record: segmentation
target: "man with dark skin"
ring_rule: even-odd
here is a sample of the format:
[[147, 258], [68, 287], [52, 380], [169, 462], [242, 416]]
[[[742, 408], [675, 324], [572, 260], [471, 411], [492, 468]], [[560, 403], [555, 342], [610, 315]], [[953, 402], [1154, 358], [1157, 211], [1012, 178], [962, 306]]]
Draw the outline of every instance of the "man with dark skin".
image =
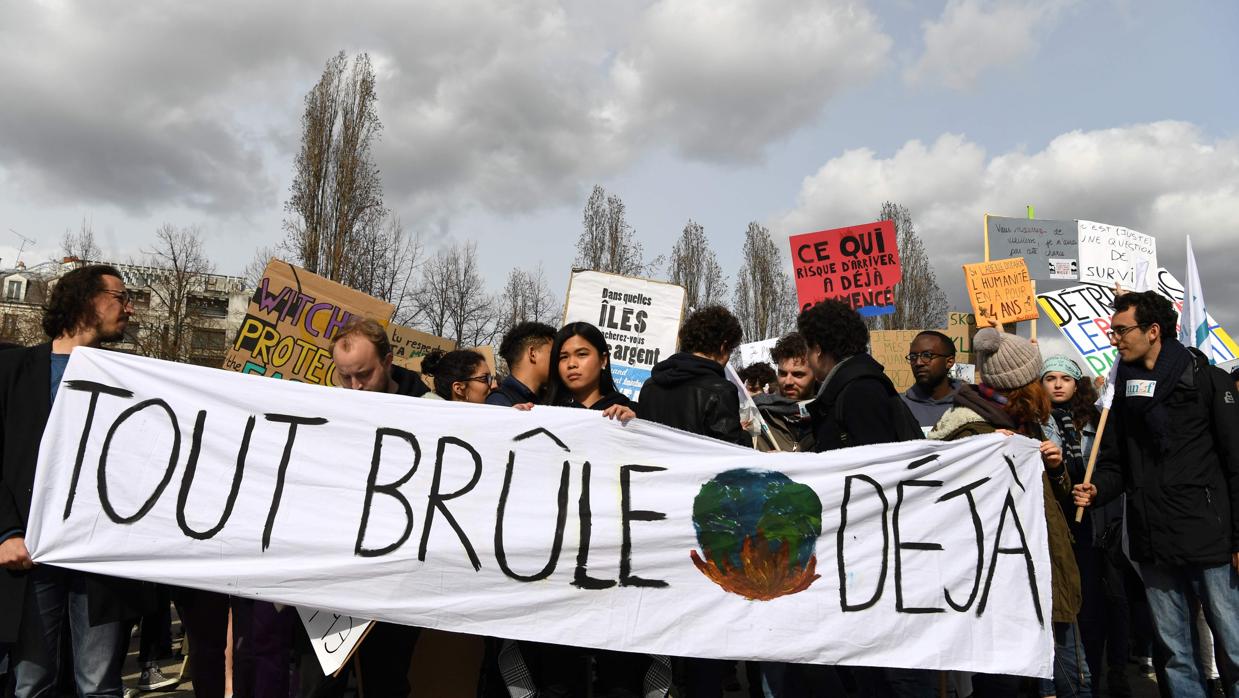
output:
[[954, 396], [958, 390], [960, 381], [950, 378], [950, 370], [955, 364], [955, 345], [943, 332], [925, 331], [918, 334], [911, 343], [907, 358], [915, 377], [915, 383], [901, 396], [921, 426], [932, 428], [952, 405]]

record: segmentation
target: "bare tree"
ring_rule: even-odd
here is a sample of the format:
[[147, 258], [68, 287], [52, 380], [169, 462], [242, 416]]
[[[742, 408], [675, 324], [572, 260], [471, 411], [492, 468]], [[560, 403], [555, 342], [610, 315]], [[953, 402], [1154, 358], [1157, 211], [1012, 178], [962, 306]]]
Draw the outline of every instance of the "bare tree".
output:
[[352, 270], [352, 278], [347, 284], [374, 297], [388, 301], [395, 306], [395, 317], [400, 321], [408, 320], [414, 315], [413, 300], [413, 275], [421, 264], [424, 250], [420, 234], [408, 235], [399, 217], [392, 214], [381, 227], [367, 230], [362, 237], [362, 247], [365, 251], [356, 257]]
[[702, 226], [690, 219], [685, 226], [681, 236], [674, 245], [668, 265], [668, 280], [683, 287], [686, 292], [686, 302], [689, 309], [695, 309], [711, 304], [726, 304], [727, 283], [714, 251], [711, 247]]
[[541, 264], [532, 271], [528, 271], [518, 268], [512, 268], [499, 298], [499, 323], [496, 334], [503, 334], [520, 322], [535, 321], [558, 325], [562, 310], [548, 287]]
[[146, 305], [136, 309], [141, 330], [133, 339], [142, 355], [173, 361], [189, 362], [194, 355], [193, 334], [205, 315], [206, 279], [215, 271], [203, 248], [200, 230], [194, 226], [181, 228], [165, 223], [157, 229], [154, 247], [144, 252], [147, 269], [143, 283], [132, 291], [148, 294], [147, 299], [134, 305]]
[[61, 240], [61, 250], [64, 257], [75, 257], [82, 261], [99, 261], [102, 256], [102, 252], [96, 242], [91, 223], [83, 217], [79, 230], [75, 232], [70, 229], [66, 229]]
[[909, 211], [906, 207], [889, 201], [882, 203], [878, 219], [894, 221], [901, 265], [901, 282], [894, 286], [893, 295], [895, 313], [867, 318], [868, 323], [873, 327], [884, 329], [916, 329], [946, 327], [949, 305], [945, 294], [937, 284], [935, 274], [924, 245], [917, 234]]
[[601, 186], [595, 185], [585, 206], [583, 220], [583, 231], [577, 242], [577, 255], [575, 267], [626, 275], [642, 275], [646, 270], [641, 243], [636, 239], [635, 232], [626, 221], [624, 203], [617, 195], [608, 195]]
[[768, 229], [752, 221], [746, 231], [741, 268], [738, 273], [734, 295], [733, 311], [741, 323], [746, 341], [757, 341], [781, 335], [793, 328], [796, 314], [796, 295], [790, 277], [783, 268], [782, 259]]
[[430, 333], [454, 340], [461, 346], [474, 346], [490, 343], [495, 337], [497, 328], [495, 306], [495, 300], [488, 295], [478, 260], [476, 243], [470, 242], [462, 245], [456, 244], [442, 249], [425, 264], [422, 280], [416, 290], [416, 317], [420, 326]]
[[372, 159], [371, 146], [381, 130], [376, 104], [377, 96], [375, 76], [367, 53], [359, 54], [350, 62], [343, 51], [328, 61], [317, 85], [307, 94], [302, 122], [302, 138], [289, 199], [285, 205], [285, 247], [304, 268], [328, 278], [354, 287], [369, 282], [369, 275], [356, 267], [370, 252], [368, 245], [382, 233], [376, 232], [386, 218], [379, 171]]
[[278, 250], [265, 246], [256, 250], [250, 262], [244, 267], [242, 275], [245, 280], [246, 289], [256, 289], [260, 283], [267, 266], [271, 260], [279, 257]]

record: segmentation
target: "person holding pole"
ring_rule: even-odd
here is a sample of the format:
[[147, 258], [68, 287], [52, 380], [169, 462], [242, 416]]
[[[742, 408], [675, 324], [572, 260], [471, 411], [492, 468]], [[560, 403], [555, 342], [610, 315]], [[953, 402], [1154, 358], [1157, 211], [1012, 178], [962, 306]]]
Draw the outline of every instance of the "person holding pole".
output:
[[1239, 412], [1233, 383], [1223, 371], [1209, 366], [1207, 358], [1184, 347], [1176, 338], [1177, 315], [1171, 302], [1153, 291], [1119, 295], [1108, 336], [1120, 359], [1108, 428], [1099, 436], [1102, 442], [1095, 468], [1073, 491], [1077, 507], [1102, 505], [1126, 492], [1130, 554], [1139, 567], [1153, 617], [1157, 642], [1168, 658], [1165, 671], [1172, 696], [1204, 695], [1204, 679], [1193, 649], [1192, 602], [1199, 599], [1218, 646], [1219, 662], [1227, 697], [1239, 698]]
[[[1090, 675], [1096, 685], [1102, 675], [1106, 676], [1107, 695], [1128, 696], [1132, 694], [1124, 671], [1129, 651], [1129, 612], [1123, 578], [1126, 563], [1121, 551], [1122, 502], [1117, 498], [1104, 508], [1084, 516], [1080, 522], [1068, 519], [1074, 553], [1081, 580], [1081, 607], [1078, 617], [1079, 633]], [[1098, 395], [1091, 381], [1086, 379], [1079, 364], [1062, 354], [1046, 358], [1042, 368], [1042, 385], [1052, 404], [1050, 418], [1041, 425], [1046, 436], [1063, 450], [1064, 464], [1072, 481], [1079, 482], [1084, 478], [1087, 459], [1095, 439], [1100, 417], [1097, 407]], [[1110, 670], [1106, 672], [1107, 657]]]

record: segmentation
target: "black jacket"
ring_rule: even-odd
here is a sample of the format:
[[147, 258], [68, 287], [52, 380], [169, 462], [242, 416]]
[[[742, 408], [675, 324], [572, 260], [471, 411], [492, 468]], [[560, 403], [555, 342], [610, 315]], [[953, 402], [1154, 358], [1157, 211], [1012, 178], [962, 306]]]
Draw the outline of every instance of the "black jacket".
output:
[[415, 397], [419, 397], [430, 391], [418, 372], [398, 366], [394, 365], [391, 367], [392, 373], [392, 378], [397, 384], [396, 394]]
[[512, 407], [517, 404], [531, 403], [540, 404], [539, 396], [532, 391], [520, 381], [509, 374], [502, 380], [498, 387], [489, 394], [485, 400], [486, 404], [507, 407]]
[[[47, 343], [28, 348], [0, 351], [0, 500], [0, 535], [13, 530], [25, 531], [27, 526], [40, 441], [50, 413], [51, 345]], [[92, 625], [140, 615], [150, 598], [144, 594], [142, 584], [133, 581], [85, 573], [72, 573], [83, 575], [86, 581], [89, 619]], [[0, 643], [15, 642], [24, 603], [28, 573], [0, 569]]]
[[[815, 400], [808, 405], [815, 442], [814, 452], [824, 452], [844, 448], [840, 434], [845, 433], [849, 436], [848, 447], [893, 442], [899, 439], [892, 417], [888, 398], [899, 394], [891, 381], [885, 374], [882, 365], [865, 352], [853, 356], [840, 363]], [[835, 403], [842, 400], [843, 407], [843, 425], [836, 423]]]
[[1116, 399], [1106, 426], [1092, 482], [1098, 489], [1097, 504], [1104, 504], [1126, 491], [1130, 550], [1133, 560], [1169, 565], [1215, 565], [1229, 563], [1232, 554], [1239, 551], [1239, 413], [1234, 386], [1225, 372], [1197, 361], [1188, 366], [1165, 401], [1170, 420], [1170, 449], [1163, 455], [1152, 435], [1137, 417], [1124, 415], [1123, 401]]
[[742, 428], [739, 416], [740, 407], [737, 387], [726, 379], [723, 366], [715, 361], [684, 352], [680, 352], [655, 365], [649, 378], [643, 385], [636, 410], [639, 418], [680, 429], [688, 432], [742, 445], [751, 445], [752, 439]]

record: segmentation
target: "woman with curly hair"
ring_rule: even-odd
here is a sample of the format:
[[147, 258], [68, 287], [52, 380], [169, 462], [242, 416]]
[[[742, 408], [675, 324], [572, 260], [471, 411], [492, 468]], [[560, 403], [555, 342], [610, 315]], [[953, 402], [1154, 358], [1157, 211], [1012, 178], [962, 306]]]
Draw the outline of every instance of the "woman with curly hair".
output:
[[422, 372], [434, 378], [434, 393], [443, 400], [468, 402], [483, 405], [494, 384], [494, 377], [490, 372], [483, 356], [478, 352], [471, 350], [454, 350], [446, 353], [441, 350], [435, 350], [423, 358], [421, 366]]
[[[1120, 542], [1123, 511], [1121, 499], [1116, 499], [1105, 506], [1085, 509], [1083, 520], [1078, 523], [1072, 518], [1068, 519], [1074, 553], [1081, 579], [1082, 606], [1079, 615], [1079, 630], [1086, 660], [1093, 678], [1106, 674], [1107, 692], [1112, 695], [1130, 695], [1130, 690], [1124, 668], [1130, 645], [1128, 636], [1129, 612], [1123, 581]], [[1052, 413], [1042, 425], [1047, 437], [1063, 449], [1065, 466], [1072, 482], [1082, 482], [1101, 416], [1096, 407], [1097, 391], [1076, 362], [1061, 354], [1044, 360], [1041, 382], [1051, 401]], [[1109, 655], [1110, 672], [1105, 671], [1106, 661], [1104, 655]]]
[[[930, 439], [952, 440], [992, 432], [1018, 433], [1039, 441], [1044, 468], [1042, 480], [1051, 565], [1052, 616], [1055, 645], [1053, 681], [1041, 680], [1039, 696], [1090, 696], [1090, 675], [1081, 650], [1075, 623], [1081, 604], [1080, 577], [1072, 547], [1065, 511], [1072, 511], [1071, 476], [1064, 466], [1062, 449], [1054, 441], [1047, 439], [1043, 427], [1052, 416], [1052, 403], [1041, 382], [1042, 360], [1038, 346], [1026, 339], [987, 328], [976, 333], [973, 346], [983, 383], [976, 386], [962, 386], [955, 396], [955, 403], [929, 434]], [[977, 675], [974, 679], [974, 696], [1008, 696], [1017, 694], [1018, 678], [1009, 676]]]

